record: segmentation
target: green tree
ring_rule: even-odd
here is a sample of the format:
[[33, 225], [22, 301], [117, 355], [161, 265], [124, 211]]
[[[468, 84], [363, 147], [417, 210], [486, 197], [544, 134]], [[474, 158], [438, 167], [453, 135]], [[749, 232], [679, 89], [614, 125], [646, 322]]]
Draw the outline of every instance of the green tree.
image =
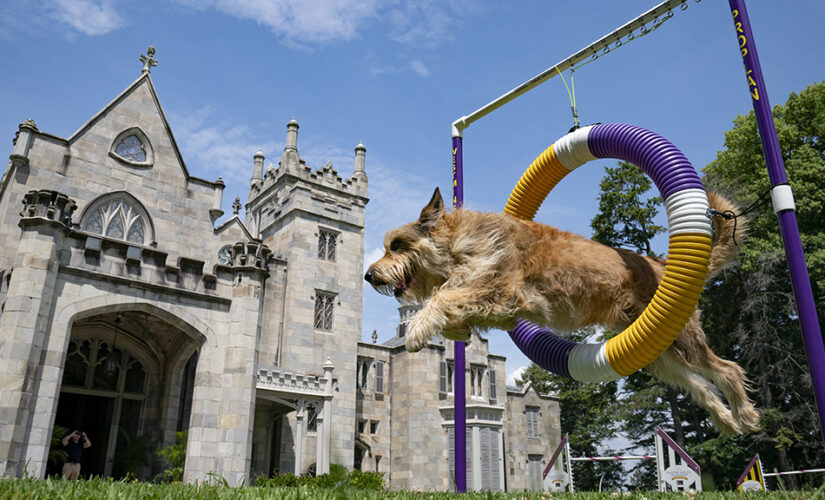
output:
[[605, 174], [600, 183], [599, 212], [590, 223], [595, 233], [591, 239], [615, 248], [626, 248], [648, 256], [656, 256], [651, 247], [651, 241], [656, 235], [665, 231], [663, 226], [655, 224], [654, 220], [662, 203], [661, 197], [647, 195], [653, 183], [639, 168], [628, 162], [620, 162], [616, 167], [605, 167]]
[[[740, 248], [740, 264], [726, 271], [715, 282], [710, 284], [702, 301], [704, 327], [713, 348], [742, 363], [751, 378], [758, 406], [762, 408], [763, 431], [747, 437], [741, 444], [749, 448], [749, 454], [759, 452], [767, 468], [789, 469], [819, 466], [825, 453], [812, 394], [812, 388], [776, 216], [768, 205], [749, 215], [749, 235]], [[822, 138], [825, 131], [825, 82], [813, 84], [798, 94], [792, 93], [785, 104], [774, 108], [773, 113], [783, 157], [796, 202], [797, 218], [821, 325], [825, 308], [825, 233], [821, 230], [825, 203], [825, 143]], [[770, 186], [754, 114], [735, 118], [733, 129], [725, 134], [725, 147], [704, 170], [707, 183], [735, 198], [744, 206], [757, 202]], [[822, 480], [808, 475], [788, 478], [801, 484], [814, 484]], [[728, 475], [735, 479], [735, 471]]]

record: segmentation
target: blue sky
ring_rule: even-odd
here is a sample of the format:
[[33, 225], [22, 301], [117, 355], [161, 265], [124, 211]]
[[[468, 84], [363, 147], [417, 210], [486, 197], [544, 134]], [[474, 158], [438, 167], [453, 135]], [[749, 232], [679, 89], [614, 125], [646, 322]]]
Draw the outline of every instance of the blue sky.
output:
[[[653, 0], [502, 1], [300, 0], [179, 0], [130, 2], [123, 0], [5, 0], [0, 6], [0, 46], [5, 60], [0, 77], [0, 134], [6, 134], [8, 153], [18, 124], [31, 117], [42, 131], [66, 138], [140, 75], [139, 57], [151, 43], [157, 50], [152, 78], [190, 172], [197, 177], [226, 180], [225, 210], [237, 195], [245, 201], [254, 152], [260, 148], [276, 164], [283, 148], [286, 122], [295, 117], [301, 125], [298, 149], [310, 165], [318, 169], [330, 160], [342, 176], [351, 176], [355, 144], [365, 143], [370, 187], [366, 233], [367, 263], [377, 258], [384, 231], [415, 218], [436, 185], [450, 193], [450, 122], [490, 101], [658, 3]], [[627, 122], [654, 130], [678, 146], [699, 170], [714, 158], [735, 115], [747, 113], [751, 106], [727, 2], [688, 0], [687, 6], [650, 35], [634, 41], [575, 71], [575, 90], [582, 123]], [[571, 127], [570, 103], [562, 80], [557, 77], [465, 130], [465, 198], [467, 208], [499, 212], [513, 186], [530, 161]], [[776, 1], [752, 0], [748, 6], [771, 103], [782, 104], [789, 94], [825, 77], [825, 4], [819, 0]], [[535, 219], [589, 236], [604, 162], [592, 162], [569, 177], [552, 192]], [[390, 337], [398, 320], [395, 301], [365, 287], [363, 328], [365, 341], [374, 328], [382, 341]], [[529, 364], [504, 333], [489, 333], [491, 351], [508, 356], [509, 373]]]

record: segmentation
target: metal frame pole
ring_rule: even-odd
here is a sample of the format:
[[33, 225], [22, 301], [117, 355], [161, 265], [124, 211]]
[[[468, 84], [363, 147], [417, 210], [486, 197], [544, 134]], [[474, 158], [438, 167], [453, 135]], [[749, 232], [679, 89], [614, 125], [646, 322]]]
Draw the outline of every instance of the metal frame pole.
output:
[[772, 188], [771, 192], [774, 209], [777, 214], [799, 316], [808, 363], [811, 374], [814, 397], [817, 408], [822, 436], [825, 441], [825, 350], [795, 213], [795, 207], [782, 156], [752, 31], [744, 0], [729, 0], [735, 31], [742, 56], [750, 93]]
[[[454, 456], [455, 462], [454, 466], [456, 487], [458, 493], [467, 492], [466, 471], [466, 406], [465, 375], [465, 342], [455, 341], [454, 346], [454, 441], [455, 451]], [[462, 137], [460, 132], [454, 129], [452, 140], [453, 174], [453, 206], [456, 210], [463, 205], [463, 168]]]

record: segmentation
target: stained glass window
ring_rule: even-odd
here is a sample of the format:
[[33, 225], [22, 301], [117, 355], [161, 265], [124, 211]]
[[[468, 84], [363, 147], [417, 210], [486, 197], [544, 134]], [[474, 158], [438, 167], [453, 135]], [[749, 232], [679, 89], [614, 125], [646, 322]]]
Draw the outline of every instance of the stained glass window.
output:
[[126, 137], [120, 141], [115, 150], [116, 154], [125, 159], [136, 162], [146, 162], [146, 153], [142, 143], [135, 133]]
[[142, 244], [144, 240], [144, 234], [143, 223], [141, 219], [136, 219], [130, 228], [126, 239], [129, 241], [136, 242]]
[[121, 217], [117, 213], [111, 220], [107, 228], [106, 232], [106, 236], [119, 239], [123, 239], [124, 230], [123, 225], [123, 221]]
[[104, 235], [111, 238], [125, 240], [142, 245], [146, 242], [147, 219], [144, 211], [130, 201], [128, 196], [123, 193], [118, 193], [109, 198], [98, 201], [82, 224], [83, 229], [90, 233]]
[[100, 209], [95, 210], [86, 222], [84, 226], [84, 230], [92, 233], [101, 234], [103, 233], [103, 215]]

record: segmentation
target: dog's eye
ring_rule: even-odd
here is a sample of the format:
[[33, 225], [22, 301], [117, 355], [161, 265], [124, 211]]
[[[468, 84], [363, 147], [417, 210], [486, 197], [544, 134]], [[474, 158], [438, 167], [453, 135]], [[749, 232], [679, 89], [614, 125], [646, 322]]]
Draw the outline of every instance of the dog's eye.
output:
[[402, 244], [401, 240], [397, 239], [396, 239], [391, 242], [390, 247], [389, 247], [391, 251], [396, 251], [400, 249], [402, 245]]

